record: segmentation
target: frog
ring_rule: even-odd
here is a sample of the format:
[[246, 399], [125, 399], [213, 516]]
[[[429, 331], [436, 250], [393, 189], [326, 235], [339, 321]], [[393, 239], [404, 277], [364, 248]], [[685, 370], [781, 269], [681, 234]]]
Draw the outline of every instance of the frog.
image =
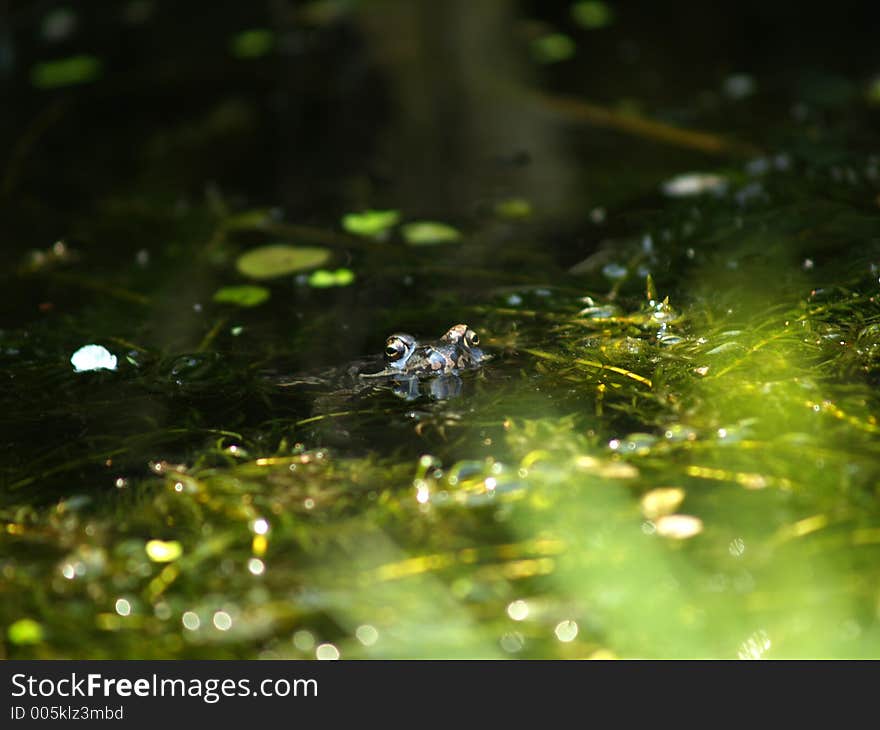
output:
[[407, 375], [423, 376], [456, 374], [461, 370], [477, 368], [490, 357], [478, 346], [480, 341], [477, 333], [465, 324], [458, 324], [448, 329], [446, 333], [437, 340], [422, 343], [409, 333], [398, 332], [391, 335], [386, 339], [384, 355], [385, 367], [376, 373], [358, 372], [359, 377], [365, 378]]
[[456, 324], [438, 339], [423, 343], [410, 333], [396, 332], [386, 338], [383, 356], [356, 361], [340, 368], [334, 368], [322, 375], [308, 375], [279, 382], [280, 386], [340, 384], [343, 389], [358, 392], [370, 386], [391, 380], [394, 392], [409, 400], [419, 396], [419, 378], [434, 377], [438, 382], [432, 382], [430, 390], [434, 398], [443, 393], [458, 393], [458, 388], [448, 386], [460, 371], [480, 367], [489, 357], [479, 346], [479, 336], [465, 324]]
[[[422, 344], [413, 336], [407, 333], [396, 333], [389, 336], [386, 340], [385, 354], [386, 370], [393, 375], [401, 374], [412, 375], [430, 375], [449, 374], [455, 367], [457, 353], [454, 344], [444, 342], [435, 344]], [[366, 373], [362, 377], [372, 377]]]

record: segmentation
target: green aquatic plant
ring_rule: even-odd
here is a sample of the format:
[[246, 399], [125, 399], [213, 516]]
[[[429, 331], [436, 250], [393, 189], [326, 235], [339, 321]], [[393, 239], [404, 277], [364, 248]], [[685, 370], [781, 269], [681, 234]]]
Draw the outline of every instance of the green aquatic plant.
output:
[[236, 267], [240, 273], [250, 278], [259, 279], [277, 278], [292, 273], [316, 268], [327, 262], [331, 257], [331, 252], [326, 248], [306, 246], [296, 246], [284, 244], [272, 244], [245, 251], [236, 261]]
[[[300, 68], [279, 88], [272, 64], [237, 61], [267, 56], [281, 37], [263, 29], [235, 37], [230, 57], [225, 34], [187, 87], [162, 63], [143, 70], [153, 89], [181, 90], [172, 106], [143, 107], [120, 138], [99, 117], [100, 145], [84, 144], [81, 121], [103, 90], [97, 87], [55, 94], [16, 140], [2, 175], [2, 226], [16, 252], [2, 282], [10, 313], [0, 328], [0, 577], [2, 658], [877, 657], [880, 441], [877, 162], [874, 142], [850, 83], [808, 80], [808, 99], [824, 112], [798, 106], [779, 134], [747, 126], [762, 93], [736, 101], [705, 93], [692, 105], [618, 95], [601, 106], [563, 88], [587, 66], [572, 40], [536, 27], [538, 60], [555, 63], [552, 93], [488, 81], [473, 103], [511, 94], [529, 155], [485, 147], [488, 139], [506, 148], [509, 114], [480, 115], [461, 157], [437, 166], [460, 138], [455, 115], [429, 107], [402, 124], [366, 140], [347, 123], [349, 108], [385, 120], [382, 84], [334, 75], [333, 66], [364, 69], [363, 56], [316, 55], [341, 20], [346, 35], [380, 27], [363, 14], [338, 15], [347, 3], [320, 3], [279, 19]], [[353, 374], [365, 357], [380, 363], [387, 335], [403, 330], [429, 341], [460, 321], [474, 328], [491, 359], [482, 367], [438, 379], [361, 381]], [[619, 25], [609, 4], [581, 2], [569, 5], [572, 20], [600, 40]], [[72, 367], [71, 356], [87, 343], [100, 343], [114, 368]], [[271, 131], [279, 120], [301, 154], [288, 178]], [[403, 102], [412, 83], [383, 57], [380, 74]], [[42, 88], [74, 85], [76, 73], [43, 70]], [[589, 148], [590, 169], [550, 153]], [[431, 210], [438, 221], [404, 221], [400, 210]], [[400, 209], [354, 211], [363, 200], [384, 200]], [[43, 155], [64, 146], [71, 156], [64, 166]], [[399, 178], [398, 149], [412, 166]], [[777, 89], [762, 74], [755, 89]], [[423, 152], [431, 169], [416, 176]]]
[[32, 68], [30, 78], [33, 86], [40, 89], [53, 89], [91, 82], [99, 78], [102, 72], [102, 64], [99, 58], [89, 55], [78, 55], [67, 58], [39, 63]]
[[567, 35], [562, 33], [550, 33], [534, 39], [530, 46], [532, 58], [539, 64], [551, 64], [567, 60], [576, 54], [577, 46], [575, 41]]
[[572, 4], [570, 10], [573, 20], [582, 27], [590, 30], [602, 28], [609, 26], [614, 21], [614, 15], [608, 4], [599, 0], [580, 0]]
[[417, 221], [401, 225], [401, 232], [405, 240], [409, 245], [416, 246], [432, 245], [457, 242], [461, 239], [461, 233], [453, 227], [444, 223], [429, 221]]
[[342, 268], [334, 271], [320, 269], [310, 274], [308, 281], [309, 286], [317, 288], [324, 288], [338, 286], [347, 286], [354, 282], [355, 278], [354, 272], [349, 269]]
[[345, 214], [342, 219], [342, 226], [346, 231], [355, 235], [371, 237], [380, 237], [386, 233], [398, 223], [401, 217], [398, 210], [367, 210], [362, 212]]
[[234, 304], [241, 307], [253, 307], [258, 306], [268, 300], [270, 296], [270, 291], [264, 287], [247, 285], [240, 285], [238, 286], [230, 286], [219, 289], [214, 293], [213, 300], [216, 302]]
[[270, 53], [275, 45], [275, 35], [271, 30], [258, 28], [242, 31], [234, 36], [230, 42], [230, 51], [235, 58], [249, 59], [262, 57]]

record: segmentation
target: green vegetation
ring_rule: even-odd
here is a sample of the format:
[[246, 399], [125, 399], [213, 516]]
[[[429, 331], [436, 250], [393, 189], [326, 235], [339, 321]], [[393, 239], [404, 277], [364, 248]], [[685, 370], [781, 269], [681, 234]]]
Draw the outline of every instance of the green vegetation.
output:
[[30, 76], [32, 85], [40, 89], [53, 89], [91, 82], [95, 80], [101, 75], [102, 67], [100, 59], [90, 55], [78, 55], [67, 58], [39, 63], [32, 68]]
[[[265, 279], [276, 278], [300, 271], [312, 269], [326, 263], [331, 257], [331, 252], [326, 248], [277, 244], [264, 246], [244, 252], [237, 260], [236, 265], [239, 272], [245, 276], [256, 279]], [[247, 291], [251, 293], [258, 288], [251, 287]]]
[[[625, 85], [645, 69], [608, 63], [607, 106], [577, 97], [596, 62], [569, 38], [543, 31], [573, 19], [601, 43], [627, 22], [624, 41], [639, 27], [601, 2], [578, 2], [522, 32], [540, 62], [549, 81], [539, 94], [516, 83], [461, 77], [435, 99], [409, 76], [420, 64], [382, 55], [382, 85], [353, 72], [380, 54], [336, 45], [340, 32], [395, 50], [362, 13], [383, 14], [382, 4], [321, 2], [289, 18], [296, 73], [277, 81], [272, 63], [240, 63], [276, 48], [276, 31], [242, 31], [226, 53], [230, 29], [207, 24], [205, 46], [216, 52], [200, 66], [188, 46], [127, 76], [142, 105], [113, 125], [107, 111], [123, 92], [97, 71], [33, 71], [38, 89], [96, 82], [48, 96], [23, 85], [36, 111], [18, 127], [0, 179], [0, 229], [11, 250], [1, 281], [9, 310], [0, 324], [0, 658], [873, 657], [880, 655], [880, 397], [880, 222], [875, 85], [807, 73], [774, 80], [756, 61], [752, 94], [702, 93], [731, 75], [726, 57], [713, 76], [672, 61], [657, 74], [678, 84], [661, 105], [639, 97], [640, 117], [611, 111], [639, 94]], [[348, 373], [351, 362], [377, 354], [393, 331], [434, 339], [458, 321], [473, 327], [493, 359], [439, 389], [381, 380], [366, 386]], [[764, 107], [763, 89], [793, 96]], [[435, 80], [454, 73], [445, 56]], [[174, 105], [155, 97], [171, 84]]]
[[234, 36], [230, 43], [230, 48], [233, 56], [243, 59], [249, 59], [262, 57], [268, 54], [273, 50], [275, 43], [275, 36], [270, 30], [264, 29], [251, 29], [239, 33]]
[[401, 228], [401, 232], [405, 241], [409, 244], [415, 246], [431, 245], [456, 242], [461, 239], [461, 234], [453, 227], [447, 224], [428, 221], [420, 221], [404, 224]]
[[243, 307], [256, 307], [270, 298], [270, 291], [263, 287], [246, 285], [224, 287], [216, 291], [213, 297], [214, 302], [234, 304]]
[[552, 33], [535, 38], [531, 44], [531, 53], [535, 61], [542, 64], [551, 64], [566, 60], [575, 55], [577, 47], [575, 42], [569, 36], [562, 33]]
[[347, 286], [353, 283], [355, 279], [354, 273], [349, 269], [342, 268], [334, 271], [330, 271], [321, 269], [314, 272], [309, 276], [308, 282], [311, 287], [322, 288], [337, 286]]
[[596, 0], [581, 0], [571, 5], [571, 13], [572, 17], [577, 24], [587, 29], [594, 29], [603, 28], [609, 25], [613, 22], [613, 14], [610, 7], [606, 3]]
[[369, 210], [359, 213], [349, 213], [342, 217], [342, 227], [351, 234], [370, 237], [379, 237], [385, 234], [400, 221], [400, 211], [392, 210]]

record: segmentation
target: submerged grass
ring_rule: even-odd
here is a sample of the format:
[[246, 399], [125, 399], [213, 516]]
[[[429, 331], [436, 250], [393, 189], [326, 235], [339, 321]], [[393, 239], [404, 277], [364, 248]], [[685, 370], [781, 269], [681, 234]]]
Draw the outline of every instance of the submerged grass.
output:
[[[58, 418], [67, 413], [70, 443], [38, 455], [8, 453], [2, 511], [2, 615], [9, 657], [311, 657], [328, 642], [344, 657], [875, 656], [880, 652], [877, 615], [880, 544], [878, 405], [875, 391], [880, 313], [870, 255], [845, 262], [846, 275], [828, 264], [834, 287], [822, 288], [810, 268], [783, 262], [804, 255], [789, 232], [767, 233], [766, 211], [735, 211], [744, 220], [716, 254], [691, 250], [690, 242], [649, 251], [663, 300], [649, 283], [649, 302], [615, 283], [610, 296], [571, 296], [573, 285], [477, 304], [485, 340], [498, 356], [482, 373], [468, 374], [460, 399], [402, 401], [382, 390], [348, 397], [329, 386], [317, 413], [303, 409], [309, 398], [283, 393], [254, 373], [272, 354], [252, 351], [252, 363], [219, 353], [231, 343], [224, 317], [203, 324], [201, 354], [170, 358], [147, 344], [130, 349], [129, 370], [76, 382], [45, 365], [39, 348], [6, 363], [14, 377], [54, 383], [55, 396], [90, 399], [82, 412], [56, 405]], [[130, 405], [129, 436], [76, 437], [77, 428], [118, 408], [119, 396]], [[773, 249], [774, 261], [756, 253], [768, 235], [778, 235], [792, 246]], [[161, 454], [167, 445], [181, 463], [155, 458], [144, 475], [143, 453]], [[122, 473], [110, 491], [101, 467]], [[68, 486], [45, 491], [49, 477], [62, 477]], [[724, 230], [725, 218], [716, 208], [713, 229]], [[118, 399], [101, 401], [111, 381]], [[6, 409], [26, 422], [24, 405]], [[127, 330], [121, 342], [141, 339]]]
[[[693, 130], [729, 128], [725, 117], [760, 115], [761, 109], [694, 87], [691, 106], [633, 110], [611, 68], [597, 76], [586, 53], [576, 79], [607, 77], [607, 106], [572, 97], [562, 76], [538, 94], [499, 80], [485, 88], [441, 65], [431, 75], [439, 98], [468, 98], [473, 111], [421, 108], [431, 97], [409, 74], [436, 61], [402, 56], [397, 79], [387, 29], [378, 41], [352, 18], [355, 53], [319, 30], [278, 29], [277, 38], [299, 38], [295, 64], [268, 65], [277, 31], [240, 29], [233, 37], [234, 65], [194, 48], [130, 76], [117, 64], [112, 89], [60, 65], [42, 87], [92, 80], [37, 114], [22, 105], [23, 132], [11, 151], [0, 185], [4, 241], [61, 241], [6, 265], [0, 342], [0, 658], [532, 657], [877, 657], [880, 653], [880, 406], [876, 393], [880, 360], [879, 158], [841, 149], [845, 144], [877, 145], [863, 109], [772, 99], [794, 113], [774, 143], [761, 122], [760, 147], [735, 137]], [[475, 327], [494, 359], [445, 391], [357, 388], [328, 376], [333, 368], [380, 349], [385, 336], [400, 329], [435, 338], [458, 320]], [[118, 359], [117, 370], [73, 373], [69, 356], [86, 344], [102, 345]], [[115, 133], [101, 102], [142, 104]], [[476, 34], [467, 54], [500, 75], [500, 48], [480, 57]], [[371, 128], [386, 106], [401, 109], [400, 127]], [[680, 166], [742, 158], [748, 162], [691, 174]], [[687, 80], [675, 54], [655, 75]], [[440, 28], [471, 28], [461, 6]], [[426, 169], [425, 192], [413, 190], [409, 167]], [[571, 140], [578, 127], [624, 135]], [[387, 160], [386, 137], [412, 158]], [[277, 385], [291, 373], [307, 373], [300, 388]], [[514, 93], [515, 106], [493, 106], [495, 92]], [[770, 96], [786, 86], [744, 79]], [[627, 24], [625, 54], [640, 47]], [[562, 161], [582, 144], [585, 160]], [[279, 72], [295, 65], [297, 82]]]

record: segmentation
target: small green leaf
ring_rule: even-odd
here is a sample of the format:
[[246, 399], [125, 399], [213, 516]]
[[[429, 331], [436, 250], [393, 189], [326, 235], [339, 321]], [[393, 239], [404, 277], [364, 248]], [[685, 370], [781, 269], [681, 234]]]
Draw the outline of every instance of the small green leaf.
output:
[[360, 213], [352, 213], [345, 215], [342, 219], [342, 225], [345, 230], [355, 235], [375, 237], [381, 235], [400, 221], [400, 213], [396, 210], [367, 210]]
[[31, 70], [30, 77], [32, 85], [41, 89], [51, 89], [89, 82], [95, 80], [101, 74], [101, 63], [98, 58], [88, 55], [76, 55], [68, 58], [36, 64]]
[[238, 58], [256, 58], [264, 56], [270, 52], [274, 46], [275, 42], [275, 37], [272, 31], [265, 29], [250, 29], [237, 34], [231, 39], [230, 48], [232, 55]]
[[29, 618], [24, 618], [16, 621], [9, 626], [7, 634], [10, 642], [16, 645], [30, 645], [40, 643], [43, 639], [43, 628], [39, 623]]
[[880, 77], [875, 77], [869, 84], [867, 89], [866, 96], [868, 103], [874, 106], [880, 105]]
[[533, 210], [529, 201], [521, 198], [512, 198], [500, 202], [496, 204], [494, 209], [495, 213], [498, 217], [510, 219], [522, 219], [532, 216]]
[[605, 27], [609, 25], [613, 22], [613, 13], [610, 7], [605, 3], [598, 0], [584, 0], [574, 3], [571, 7], [571, 14], [574, 21], [583, 28], [590, 29], [596, 29]]
[[559, 33], [555, 33], [540, 37], [532, 41], [531, 48], [532, 56], [538, 63], [547, 64], [553, 63], [565, 60], [573, 56], [576, 50], [576, 44], [569, 36]]
[[428, 221], [421, 221], [407, 224], [401, 227], [401, 231], [406, 242], [411, 245], [430, 245], [454, 242], [461, 240], [461, 233], [453, 227], [444, 223]]
[[355, 278], [354, 272], [349, 269], [341, 268], [336, 270], [335, 274], [337, 286], [347, 286], [354, 282]]
[[331, 287], [335, 285], [335, 277], [333, 273], [327, 270], [320, 269], [312, 273], [309, 277], [308, 282], [311, 287], [322, 288]]
[[225, 226], [230, 230], [250, 230], [262, 228], [271, 221], [271, 211], [268, 209], [254, 209], [238, 213], [225, 219]]
[[301, 247], [282, 244], [264, 246], [248, 251], [240, 256], [236, 263], [238, 271], [244, 275], [256, 279], [266, 279], [275, 278], [299, 271], [303, 271], [315, 268], [327, 262], [331, 258], [331, 253], [328, 249], [319, 247]]
[[266, 301], [270, 296], [269, 290], [261, 286], [247, 285], [240, 285], [238, 286], [231, 286], [222, 288], [215, 292], [213, 299], [215, 302], [232, 304], [243, 307], [254, 307], [259, 305]]
[[317, 288], [326, 288], [336, 286], [346, 286], [352, 283], [355, 279], [354, 272], [348, 269], [341, 268], [334, 271], [330, 271], [322, 269], [315, 271], [309, 276], [308, 283], [311, 286]]
[[161, 563], [171, 562], [177, 559], [182, 555], [183, 551], [181, 544], [177, 541], [165, 541], [154, 539], [147, 542], [145, 546], [146, 555], [154, 562]]

